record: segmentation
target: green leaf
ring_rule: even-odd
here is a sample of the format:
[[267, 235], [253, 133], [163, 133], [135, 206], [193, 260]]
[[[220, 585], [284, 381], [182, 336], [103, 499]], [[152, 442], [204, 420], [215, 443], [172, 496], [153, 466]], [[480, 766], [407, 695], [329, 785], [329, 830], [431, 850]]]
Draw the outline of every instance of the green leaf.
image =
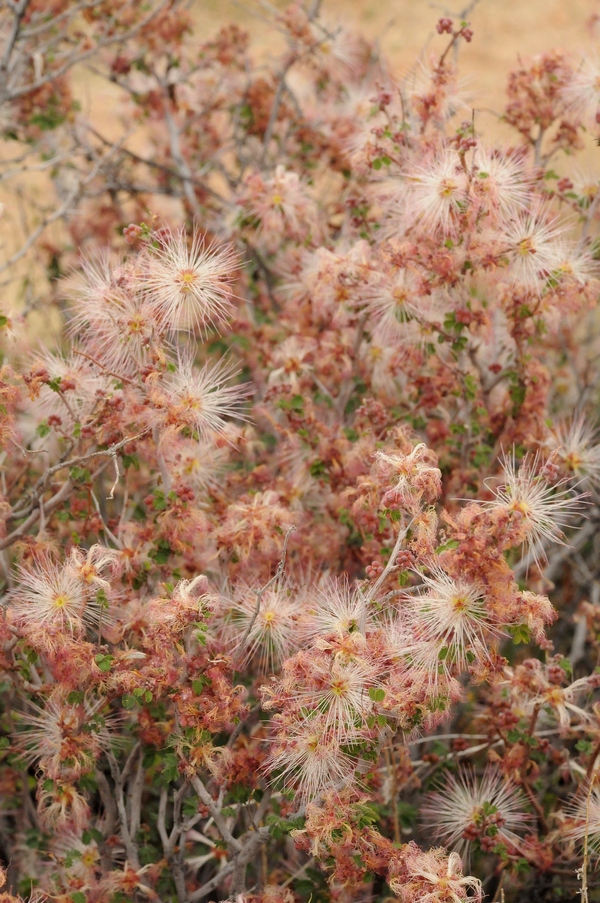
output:
[[167, 502], [165, 498], [164, 492], [158, 489], [154, 491], [153, 496], [152, 506], [156, 511], [160, 511], [165, 510], [167, 506]]
[[138, 472], [140, 468], [140, 463], [139, 458], [137, 454], [122, 454], [121, 458], [123, 465], [125, 469], [132, 467]]
[[100, 653], [95, 656], [95, 662], [100, 670], [106, 673], [111, 669], [114, 659], [113, 655], [105, 655]]
[[515, 645], [522, 644], [527, 644], [531, 642], [531, 632], [528, 626], [524, 624], [519, 624], [515, 625], [510, 625], [506, 627], [507, 631], [511, 636]]
[[192, 683], [192, 689], [195, 696], [200, 696], [204, 687], [206, 686], [208, 682], [207, 679], [202, 676], [196, 679]]
[[313, 477], [317, 477], [325, 475], [327, 473], [325, 464], [322, 460], [317, 460], [312, 463], [309, 468], [309, 472]]
[[124, 708], [128, 710], [132, 709], [136, 706], [137, 702], [136, 697], [131, 694], [127, 694], [123, 696], [121, 701]]
[[83, 691], [73, 691], [67, 695], [67, 703], [71, 705], [78, 705], [84, 702], [84, 695]]
[[436, 554], [439, 554], [444, 551], [456, 549], [460, 544], [458, 540], [451, 539], [436, 548]]
[[385, 692], [384, 688], [370, 687], [368, 693], [371, 700], [378, 703], [383, 701], [385, 698]]

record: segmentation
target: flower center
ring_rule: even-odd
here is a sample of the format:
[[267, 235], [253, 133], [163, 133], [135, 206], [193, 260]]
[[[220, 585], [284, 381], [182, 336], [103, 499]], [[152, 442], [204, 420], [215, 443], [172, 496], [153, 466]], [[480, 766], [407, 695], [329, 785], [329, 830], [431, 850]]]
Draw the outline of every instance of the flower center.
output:
[[331, 688], [331, 693], [339, 698], [347, 694], [349, 688], [348, 681], [341, 678], [338, 678], [332, 681]]
[[468, 599], [463, 595], [457, 595], [452, 598], [452, 608], [457, 612], [462, 613], [468, 609]]
[[451, 197], [454, 192], [458, 189], [458, 184], [454, 180], [448, 179], [444, 179], [441, 183], [439, 193], [441, 197], [447, 198]]
[[179, 275], [179, 280], [181, 291], [187, 292], [191, 290], [193, 285], [196, 280], [196, 275], [193, 270], [189, 269], [181, 271]]
[[519, 255], [523, 257], [533, 255], [536, 253], [532, 238], [530, 237], [524, 239], [519, 243], [517, 248]]

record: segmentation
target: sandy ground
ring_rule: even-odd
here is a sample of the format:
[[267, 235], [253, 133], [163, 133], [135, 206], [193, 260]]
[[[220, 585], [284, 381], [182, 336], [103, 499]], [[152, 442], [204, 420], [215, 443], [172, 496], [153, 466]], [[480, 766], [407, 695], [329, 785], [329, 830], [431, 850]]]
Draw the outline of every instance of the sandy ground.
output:
[[[459, 63], [470, 105], [475, 109], [478, 132], [491, 138], [509, 140], [510, 132], [498, 122], [497, 114], [502, 111], [507, 73], [518, 60], [556, 47], [571, 51], [585, 50], [600, 53], [600, 24], [595, 31], [588, 25], [594, 14], [600, 14], [600, 0], [476, 0], [467, 16], [474, 31], [473, 43], [461, 46]], [[340, 21], [353, 26], [368, 38], [377, 41], [392, 67], [399, 73], [408, 71], [422, 53], [427, 55], [444, 46], [444, 40], [435, 34], [435, 23], [442, 14], [459, 19], [464, 10], [425, 0], [323, 0], [322, 12], [332, 24]], [[266, 9], [284, 9], [288, 0], [272, 0], [271, 4], [257, 0], [193, 0], [192, 9], [199, 42], [209, 37], [224, 23], [233, 21], [250, 32], [256, 53], [264, 59], [276, 54], [280, 45], [265, 21]], [[115, 87], [82, 71], [77, 78], [77, 91], [84, 110], [107, 136], [117, 136], [121, 128], [114, 114], [119, 95]], [[9, 208], [8, 214], [0, 223], [0, 257], [14, 249], [23, 226], [26, 201], [2, 195]], [[594, 135], [589, 135], [586, 152], [577, 159], [577, 167], [600, 174], [600, 150], [595, 146]], [[32, 175], [22, 181], [23, 195], [44, 190], [41, 177]], [[35, 251], [20, 269], [20, 286], [10, 286], [9, 293], [22, 292], [23, 275], [35, 258]], [[144, 148], [143, 134], [132, 137], [133, 147]], [[557, 168], [569, 170], [570, 160], [564, 160]]]

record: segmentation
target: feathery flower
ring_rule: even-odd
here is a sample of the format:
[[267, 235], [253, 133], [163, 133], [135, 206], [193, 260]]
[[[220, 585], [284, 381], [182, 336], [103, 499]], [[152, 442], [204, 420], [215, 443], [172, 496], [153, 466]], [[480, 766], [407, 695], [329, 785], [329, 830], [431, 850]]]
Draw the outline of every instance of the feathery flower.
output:
[[526, 209], [531, 201], [532, 179], [526, 175], [520, 162], [505, 154], [478, 145], [474, 153], [474, 191], [480, 202], [490, 215], [504, 221], [508, 220], [518, 215], [519, 211]]
[[579, 170], [574, 172], [571, 178], [573, 183], [573, 192], [578, 196], [580, 205], [586, 209], [588, 208], [597, 196], [600, 189], [600, 180], [597, 174], [583, 170]]
[[411, 841], [402, 852], [391, 860], [388, 881], [390, 888], [402, 903], [480, 903], [483, 899], [483, 891], [481, 883], [476, 877], [463, 875], [462, 861], [457, 853], [448, 853], [442, 848], [433, 848], [423, 852]]
[[77, 886], [85, 886], [84, 882], [93, 880], [96, 875], [101, 859], [101, 854], [96, 841], [91, 837], [86, 844], [76, 832], [67, 831], [54, 837], [51, 846], [52, 855], [60, 865], [65, 874], [70, 878], [74, 878], [83, 884]]
[[563, 89], [562, 94], [570, 110], [594, 126], [600, 122], [600, 60], [596, 57], [586, 56], [582, 59], [579, 69], [574, 72], [570, 81]]
[[65, 431], [70, 431], [77, 421], [84, 423], [92, 413], [98, 401], [99, 394], [106, 390], [108, 383], [106, 377], [93, 368], [87, 360], [73, 350], [67, 354], [53, 354], [45, 347], [36, 356], [32, 366], [46, 370], [57, 390], [45, 384], [41, 387], [39, 396], [31, 405], [40, 419], [46, 419], [51, 416], [58, 419]]
[[90, 810], [87, 800], [73, 783], [52, 782], [52, 786], [47, 782], [40, 783], [37, 790], [38, 810], [40, 821], [43, 826], [53, 832], [64, 828], [80, 835], [85, 826], [89, 824]]
[[77, 334], [81, 326], [93, 319], [97, 312], [109, 307], [122, 297], [126, 287], [133, 287], [132, 270], [126, 266], [115, 266], [108, 249], [103, 249], [88, 257], [82, 257], [80, 261], [81, 271], [66, 278], [62, 285], [71, 302], [71, 311], [72, 319], [69, 325], [69, 333]]
[[467, 190], [466, 177], [456, 152], [446, 149], [431, 161], [416, 164], [404, 173], [409, 191], [407, 207], [407, 214], [413, 222], [418, 224], [420, 231], [435, 233], [439, 231], [448, 236], [453, 230], [455, 219], [467, 200]]
[[555, 262], [552, 275], [561, 285], [565, 283], [575, 283], [582, 286], [598, 275], [598, 265], [589, 249], [581, 248], [574, 242], [562, 240], [556, 243], [555, 252]]
[[238, 372], [234, 362], [222, 360], [215, 364], [206, 363], [201, 369], [195, 365], [193, 353], [179, 354], [175, 370], [165, 375], [162, 392], [156, 392], [155, 400], [160, 412], [158, 416], [160, 426], [168, 431], [179, 432], [187, 428], [195, 432], [202, 442], [215, 433], [227, 436], [227, 417], [247, 419], [242, 410], [243, 401], [253, 392], [249, 384], [226, 385]]
[[285, 166], [279, 164], [271, 178], [266, 180], [258, 173], [249, 175], [246, 179], [247, 198], [245, 205], [253, 221], [258, 221], [258, 230], [271, 238], [268, 244], [281, 242], [282, 236], [303, 237], [310, 227], [318, 223], [315, 206], [307, 193], [307, 188], [296, 172], [286, 170]]
[[288, 581], [280, 581], [264, 592], [260, 601], [260, 606], [255, 618], [257, 600], [256, 590], [244, 583], [238, 585], [230, 607], [231, 623], [235, 631], [235, 641], [238, 645], [245, 636], [244, 648], [239, 650], [245, 664], [255, 657], [262, 672], [275, 670], [299, 645], [297, 622], [302, 600], [294, 586]]
[[319, 17], [319, 20], [310, 21], [308, 25], [314, 41], [313, 52], [317, 64], [330, 73], [332, 77], [342, 79], [346, 82], [359, 66], [364, 50], [357, 35], [344, 24]]
[[218, 248], [214, 242], [208, 245], [199, 233], [194, 233], [190, 247], [184, 228], [174, 232], [162, 232], [156, 236], [159, 246], [151, 251], [147, 260], [147, 268], [143, 275], [144, 286], [157, 309], [161, 320], [169, 331], [181, 330], [204, 335], [208, 327], [224, 321], [231, 310], [231, 285], [234, 273], [239, 267], [238, 257], [232, 248]]
[[80, 580], [91, 587], [94, 585], [104, 590], [110, 590], [110, 582], [101, 575], [108, 568], [111, 572], [116, 569], [120, 556], [118, 551], [104, 547], [99, 544], [93, 544], [85, 553], [82, 549], [74, 547], [71, 551], [67, 565]]
[[561, 256], [558, 240], [564, 232], [564, 226], [560, 225], [557, 218], [549, 218], [543, 208], [532, 212], [522, 211], [517, 214], [513, 221], [504, 228], [503, 238], [506, 242], [506, 254], [509, 260], [509, 275], [512, 280], [531, 290], [541, 290], [543, 283], [559, 265]]
[[154, 308], [140, 295], [128, 296], [124, 295], [117, 299], [108, 307], [96, 308], [88, 324], [81, 327], [78, 333], [86, 351], [109, 371], [123, 376], [134, 376], [149, 360], [149, 351], [161, 330]]
[[[310, 800], [326, 789], [338, 788], [351, 781], [356, 765], [356, 760], [345, 751], [331, 730], [327, 727], [324, 717], [319, 716], [288, 727], [280, 732], [274, 740], [274, 747], [269, 757], [267, 766], [271, 772], [278, 772], [285, 785], [295, 787], [298, 799], [304, 801]], [[360, 738], [356, 737], [346, 737], [344, 742], [349, 743]]]
[[425, 590], [412, 599], [407, 607], [407, 612], [417, 640], [413, 654], [415, 662], [423, 664], [430, 662], [433, 673], [437, 674], [438, 662], [443, 662], [443, 666], [456, 665], [461, 671], [466, 669], [473, 659], [480, 662], [489, 660], [488, 646], [491, 635], [499, 635], [500, 631], [488, 618], [483, 588], [461, 579], [455, 579], [436, 566], [431, 566], [431, 576], [422, 575]]
[[590, 790], [589, 784], [584, 786], [565, 808], [565, 814], [574, 822], [565, 833], [566, 839], [582, 844], [587, 833], [588, 839], [588, 847], [593, 852], [594, 856], [600, 858], [600, 787], [596, 786]]
[[330, 579], [317, 588], [313, 598], [307, 601], [308, 612], [304, 622], [302, 631], [307, 641], [320, 636], [343, 636], [354, 632], [364, 634], [372, 619], [367, 600], [357, 588], [353, 588], [347, 579]]
[[17, 579], [17, 588], [12, 592], [10, 609], [16, 622], [26, 627], [31, 626], [57, 628], [73, 632], [85, 625], [92, 626], [97, 625], [101, 609], [78, 574], [68, 564], [64, 565], [58, 564], [45, 555], [28, 569], [19, 565]]
[[388, 454], [380, 450], [376, 452], [376, 457], [382, 468], [388, 471], [388, 477], [393, 484], [383, 497], [382, 502], [384, 506], [405, 509], [415, 516], [421, 511], [424, 501], [434, 503], [441, 493], [441, 472], [437, 466], [437, 457], [424, 443], [417, 443], [409, 454], [395, 453]]
[[72, 301], [72, 318], [69, 324], [68, 332], [82, 343], [89, 354], [105, 366], [110, 372], [131, 376], [147, 361], [148, 349], [161, 329], [156, 310], [140, 289], [141, 271], [135, 262], [130, 260], [121, 265], [112, 265], [108, 253], [82, 260], [83, 272], [66, 284]]
[[374, 325], [380, 330], [382, 336], [395, 337], [402, 333], [402, 326], [414, 317], [418, 317], [420, 312], [419, 298], [414, 277], [406, 269], [395, 269], [390, 272], [386, 272], [380, 275], [373, 285], [368, 286], [361, 300], [366, 300], [366, 310]]
[[170, 470], [180, 479], [203, 495], [221, 486], [228, 458], [228, 446], [219, 446], [210, 440], [197, 442], [183, 438], [177, 442], [171, 443], [166, 451], [165, 458]]
[[571, 524], [572, 520], [581, 510], [583, 503], [581, 496], [575, 496], [570, 488], [561, 488], [571, 481], [564, 479], [552, 485], [541, 472], [542, 461], [539, 454], [525, 456], [518, 468], [514, 451], [511, 456], [505, 454], [501, 462], [504, 479], [500, 486], [493, 490], [494, 500], [481, 503], [489, 510], [502, 510], [516, 518], [513, 546], [525, 543], [536, 561], [545, 560], [545, 543], [563, 543], [563, 529]]
[[[433, 57], [430, 61], [419, 59], [402, 84], [402, 94], [414, 113], [423, 123], [433, 121], [438, 127], [442, 126], [460, 110], [467, 108], [468, 96], [465, 91], [467, 84], [466, 80], [457, 78], [457, 68], [447, 62], [441, 68]], [[414, 125], [418, 128], [419, 123], [411, 116]]]
[[564, 469], [570, 477], [576, 480], [578, 484], [584, 484], [593, 486], [600, 484], [600, 444], [596, 443], [598, 429], [596, 423], [587, 419], [585, 412], [581, 412], [571, 418], [562, 420], [556, 424], [547, 443], [548, 447], [558, 455]]
[[347, 736], [355, 734], [356, 728], [364, 725], [366, 717], [373, 712], [373, 703], [368, 691], [377, 686], [377, 670], [368, 662], [360, 659], [348, 662], [338, 661], [323, 663], [315, 668], [311, 676], [312, 686], [298, 688], [296, 699], [303, 709], [321, 712], [325, 731], [331, 731], [340, 743], [347, 742]]
[[519, 843], [518, 832], [526, 829], [531, 819], [530, 815], [523, 810], [526, 800], [519, 788], [492, 766], [488, 766], [480, 779], [471, 768], [461, 768], [456, 775], [448, 775], [437, 792], [429, 794], [422, 808], [422, 815], [427, 827], [432, 829], [436, 839], [447, 847], [458, 851], [463, 858], [467, 858], [473, 842], [478, 839], [484, 849], [489, 851], [498, 844], [515, 845]]

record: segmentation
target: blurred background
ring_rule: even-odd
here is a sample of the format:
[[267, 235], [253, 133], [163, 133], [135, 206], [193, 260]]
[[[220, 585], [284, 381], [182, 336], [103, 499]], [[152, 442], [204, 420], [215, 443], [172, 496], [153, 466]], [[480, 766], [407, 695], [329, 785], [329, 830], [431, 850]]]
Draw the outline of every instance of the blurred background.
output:
[[[475, 112], [477, 134], [514, 145], [516, 135], [499, 121], [505, 102], [505, 88], [509, 71], [518, 64], [519, 57], [526, 58], [550, 49], [600, 54], [600, 0], [473, 0], [466, 6], [453, 7], [430, 0], [323, 0], [320, 11], [333, 27], [341, 21], [377, 44], [392, 69], [399, 75], [409, 72], [420, 60], [440, 52], [441, 40], [434, 30], [439, 17], [468, 18], [475, 35], [470, 44], [461, 43], [458, 62], [464, 97]], [[286, 7], [290, 0], [190, 0], [195, 29], [191, 41], [206, 42], [226, 23], [233, 22], [250, 33], [253, 54], [265, 60], [275, 58], [284, 47], [271, 23], [275, 14]], [[39, 205], [55, 196], [48, 172], [31, 171], [9, 183], [0, 177], [0, 202], [5, 202], [6, 212], [0, 223], [0, 257], [8, 260], [39, 221]], [[116, 140], [132, 125], [122, 105], [123, 92], [116, 85], [94, 73], [94, 65], [84, 64], [75, 69], [73, 87], [83, 116], [94, 123], [106, 138]], [[3, 297], [23, 309], [39, 285], [39, 267], [33, 248], [7, 275], [0, 269]], [[600, 153], [594, 132], [587, 134], [585, 152], [577, 157], [577, 168], [600, 174]], [[127, 149], [147, 153], [150, 146], [144, 126], [139, 123], [126, 140]], [[14, 151], [10, 143], [0, 144], [0, 162], [6, 168]], [[44, 232], [50, 241], [59, 237], [60, 224], [56, 223]], [[562, 174], [568, 172], [569, 160], [562, 157], [554, 166]]]
[[[478, 115], [478, 127], [495, 136], [513, 134], [496, 121], [504, 106], [506, 77], [520, 57], [528, 57], [550, 49], [583, 50], [600, 54], [600, 0], [477, 0], [466, 5], [449, 6], [427, 0], [322, 0], [321, 11], [333, 24], [342, 21], [377, 43], [395, 71], [402, 73], [411, 69], [421, 54], [427, 57], [429, 45], [436, 39], [435, 24], [440, 17], [467, 18], [472, 24], [474, 38], [470, 45], [462, 44], [459, 59], [460, 73], [465, 82], [465, 91]], [[266, 2], [259, 0], [191, 0], [198, 40], [205, 40], [224, 24], [232, 21], [249, 32], [256, 52], [265, 57], [276, 55], [280, 48], [276, 34], [268, 23], [273, 13], [289, 5], [289, 0]], [[103, 110], [109, 121], [114, 116], [116, 89], [82, 72], [79, 85], [84, 109]], [[594, 136], [590, 136], [590, 147], [594, 146]], [[434, 46], [438, 54], [440, 45], [438, 41]]]

